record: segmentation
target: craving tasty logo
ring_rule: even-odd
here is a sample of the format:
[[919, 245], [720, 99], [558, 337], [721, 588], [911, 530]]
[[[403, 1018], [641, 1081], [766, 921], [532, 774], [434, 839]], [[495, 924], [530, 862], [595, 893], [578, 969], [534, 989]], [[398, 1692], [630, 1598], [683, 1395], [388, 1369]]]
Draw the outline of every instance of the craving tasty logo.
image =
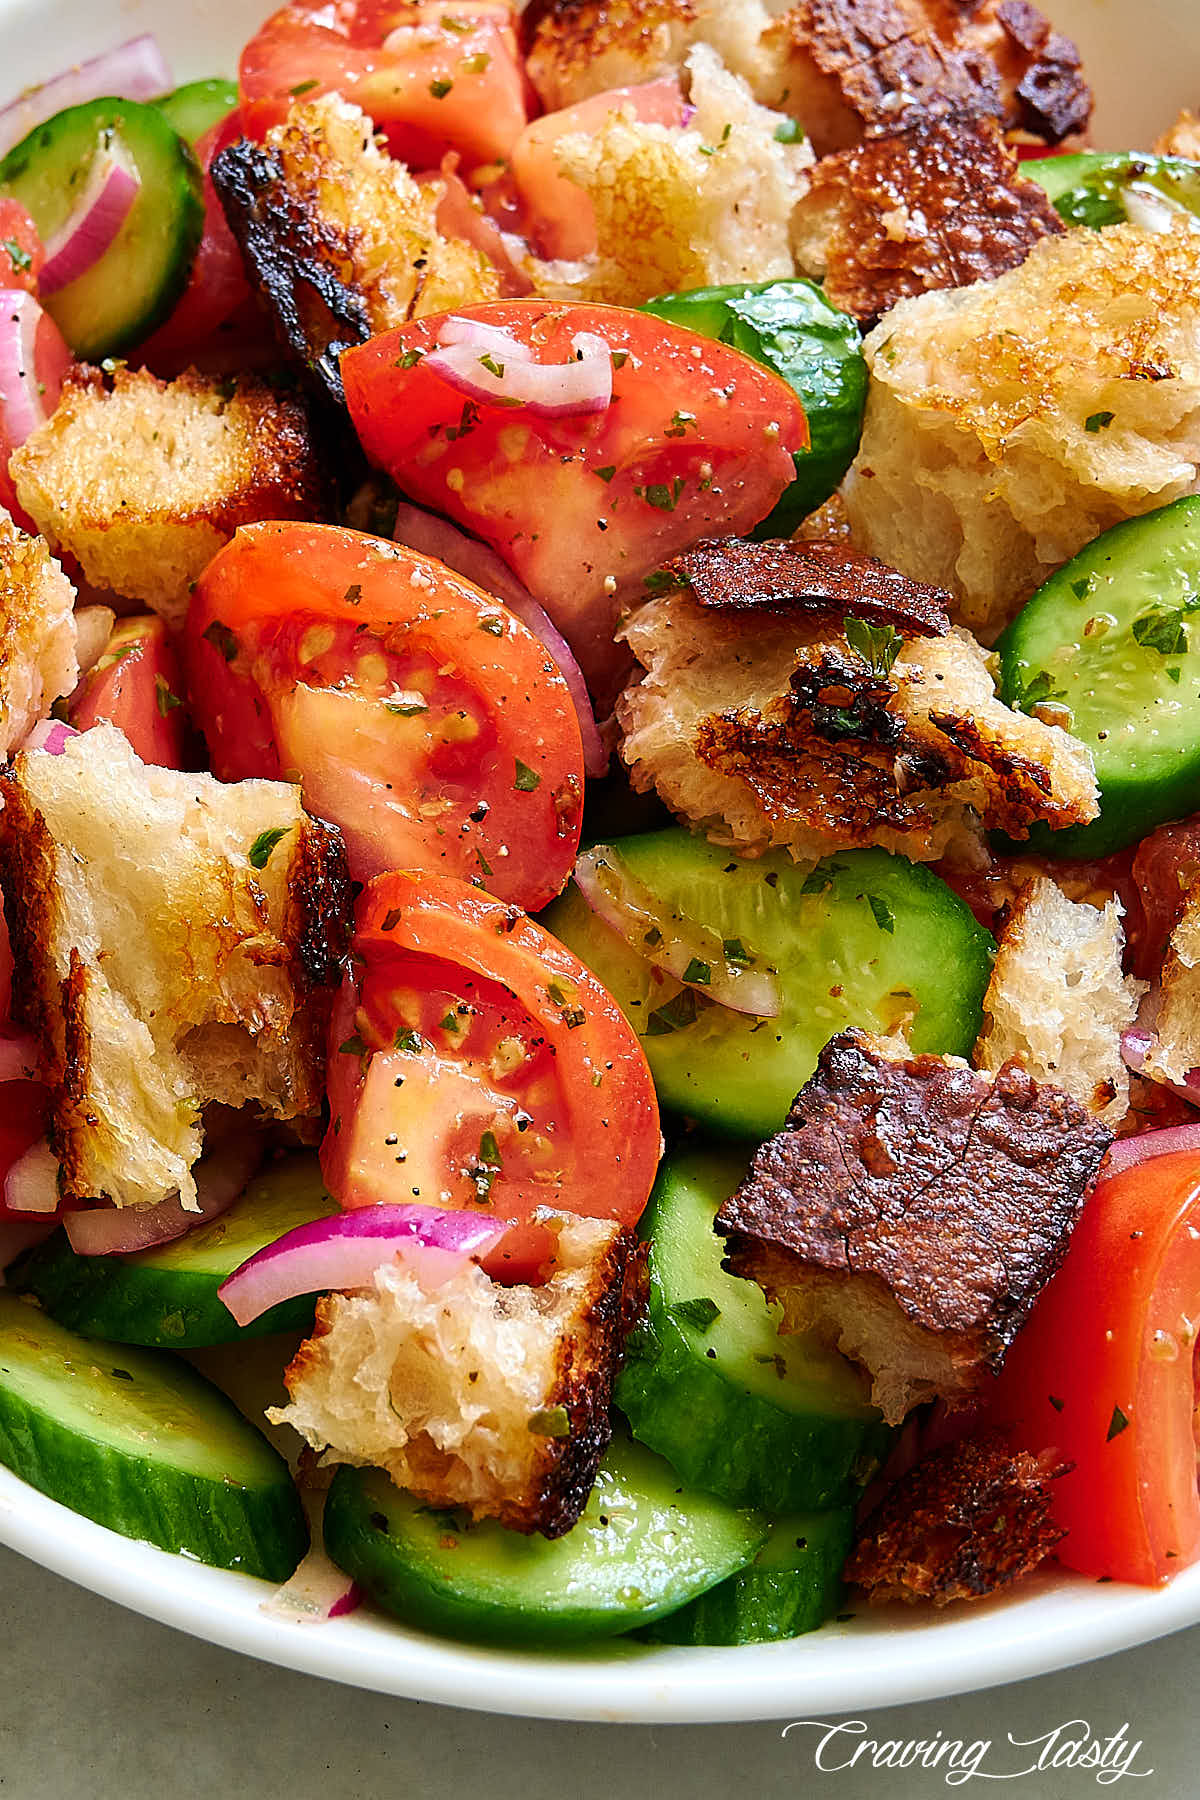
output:
[[1008, 1753], [991, 1739], [968, 1741], [945, 1738], [939, 1729], [930, 1738], [904, 1740], [869, 1737], [867, 1721], [849, 1720], [840, 1723], [810, 1720], [794, 1721], [783, 1728], [782, 1737], [808, 1730], [820, 1733], [814, 1752], [814, 1766], [822, 1774], [859, 1767], [882, 1770], [920, 1768], [941, 1771], [947, 1786], [960, 1786], [973, 1779], [1012, 1781], [1058, 1769], [1091, 1771], [1100, 1785], [1111, 1785], [1126, 1775], [1141, 1779], [1155, 1772], [1151, 1768], [1134, 1768], [1143, 1740], [1130, 1741], [1126, 1722], [1107, 1738], [1100, 1737], [1086, 1720], [1074, 1719], [1026, 1741], [1007, 1734]]

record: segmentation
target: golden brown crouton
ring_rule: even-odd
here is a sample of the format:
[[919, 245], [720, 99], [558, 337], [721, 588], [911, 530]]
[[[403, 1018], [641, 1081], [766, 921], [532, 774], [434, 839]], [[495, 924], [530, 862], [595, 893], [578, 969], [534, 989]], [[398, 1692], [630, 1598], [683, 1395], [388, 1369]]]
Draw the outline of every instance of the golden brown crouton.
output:
[[1157, 154], [1178, 156], [1193, 160], [1200, 160], [1200, 117], [1185, 108], [1180, 114], [1172, 127], [1156, 141], [1154, 148]]
[[12, 457], [10, 465], [20, 500], [54, 548], [73, 554], [92, 586], [140, 601], [177, 627], [186, 613], [190, 585], [240, 525], [261, 520], [321, 518], [323, 491], [303, 403], [250, 378], [227, 382], [188, 371], [169, 383], [144, 370], [116, 369], [110, 378], [86, 368], [67, 379], [57, 409]]
[[1038, 243], [1022, 266], [990, 282], [902, 301], [864, 341], [872, 377], [859, 453], [843, 488], [855, 543], [908, 573], [952, 591], [959, 620], [990, 641], [1046, 576], [1108, 527], [1200, 489], [1200, 234], [1183, 221], [1163, 233], [1126, 225], [1095, 231], [1080, 229]]
[[620, 632], [646, 673], [621, 696], [616, 713], [624, 734], [620, 752], [639, 791], [655, 787], [669, 807], [713, 839], [750, 855], [783, 846], [799, 860], [817, 859], [837, 848], [877, 844], [919, 860], [935, 860], [952, 844], [970, 858], [980, 822], [1021, 838], [1035, 818], [1059, 827], [1096, 816], [1096, 788], [1089, 753], [1065, 732], [1007, 708], [997, 699], [984, 653], [967, 633], [941, 625], [942, 634], [915, 635], [916, 618], [896, 613], [902, 637], [884, 624], [876, 646], [853, 647], [847, 636], [846, 615], [867, 623], [885, 614], [871, 611], [872, 563], [838, 545], [739, 546], [734, 557], [740, 568], [748, 551], [768, 565], [792, 557], [803, 571], [819, 551], [823, 559], [824, 609], [702, 606], [689, 588], [666, 592], [637, 610]]
[[434, 222], [443, 183], [418, 184], [404, 164], [392, 159], [376, 142], [373, 123], [363, 112], [334, 95], [292, 106], [286, 123], [269, 130], [265, 146], [241, 139], [216, 157], [211, 174], [253, 282], [270, 307], [278, 331], [287, 348], [340, 400], [339, 350], [418, 317], [497, 298], [501, 288], [496, 270], [481, 252], [463, 239], [443, 237]]
[[547, 111], [555, 111], [594, 95], [681, 72], [689, 50], [698, 42], [711, 46], [730, 70], [748, 80], [757, 94], [759, 81], [771, 68], [760, 47], [770, 16], [761, 0], [531, 0], [522, 12], [522, 35], [527, 54], [526, 69]]
[[315, 1115], [323, 1102], [324, 1030], [348, 922], [348, 882], [340, 836], [301, 811], [298, 788], [271, 781], [217, 782], [213, 777], [144, 765], [117, 729], [104, 723], [70, 739], [60, 755], [23, 751], [0, 781], [0, 886], [13, 949], [15, 1012], [39, 1039], [42, 1075], [51, 1088], [49, 1141], [62, 1166], [60, 1185], [66, 1199], [107, 1198], [119, 1205], [154, 1203], [178, 1191], [185, 1206], [195, 1202], [192, 1168], [202, 1149], [201, 1108], [212, 1100], [235, 1108], [251, 1102], [278, 1120]]
[[1146, 984], [1123, 975], [1122, 906], [1113, 898], [1101, 908], [1071, 899], [1046, 875], [1029, 882], [1015, 901], [1005, 924], [984, 1006], [985, 1024], [971, 1059], [978, 1068], [994, 1071], [1014, 1058], [1035, 1080], [1052, 1082], [1112, 1125], [1125, 1116], [1129, 1103], [1129, 1078], [1121, 1053], [1121, 1034], [1133, 1025]]
[[301, 1346], [285, 1377], [292, 1404], [267, 1415], [295, 1427], [329, 1461], [377, 1466], [428, 1504], [498, 1519], [510, 1529], [554, 1538], [568, 1531], [581, 1514], [610, 1436], [609, 1405], [626, 1335], [642, 1308], [643, 1264], [634, 1233], [610, 1220], [561, 1218], [555, 1269], [545, 1287], [498, 1286], [473, 1263], [430, 1290], [422, 1284], [419, 1269], [399, 1259], [376, 1270], [370, 1288], [319, 1300], [315, 1334]]
[[865, 1589], [871, 1604], [931, 1601], [937, 1606], [986, 1597], [1034, 1570], [1066, 1533], [1054, 1521], [1050, 1483], [1069, 1469], [1053, 1452], [1010, 1451], [1000, 1432], [981, 1432], [934, 1451], [894, 1484], [868, 1520], [843, 1569], [844, 1580]]
[[1040, 1291], [1056, 1270], [1113, 1134], [1060, 1089], [1038, 1085], [1013, 1063], [988, 1079], [958, 1062], [927, 1055], [891, 1061], [874, 1040], [853, 1029], [830, 1040], [781, 1131], [760, 1148], [743, 1183], [717, 1214], [716, 1229], [728, 1242], [727, 1268], [760, 1284], [771, 1303], [781, 1302], [785, 1332], [811, 1330], [872, 1373], [872, 1400], [894, 1424], [917, 1404], [936, 1395], [961, 1403], [999, 1366]]
[[918, 120], [905, 128], [875, 136], [856, 148], [825, 158], [812, 172], [809, 189], [793, 212], [793, 242], [801, 267], [820, 280], [831, 303], [867, 323], [905, 297], [933, 289], [961, 287], [1019, 265], [1035, 242], [1065, 229], [1042, 187], [1021, 176], [1015, 155], [1003, 142], [996, 121], [951, 113]]
[[49, 554], [43, 539], [27, 535], [0, 509], [0, 762], [4, 761], [38, 721], [48, 715], [54, 700], [73, 691], [79, 676], [73, 610], [75, 595], [72, 585]]

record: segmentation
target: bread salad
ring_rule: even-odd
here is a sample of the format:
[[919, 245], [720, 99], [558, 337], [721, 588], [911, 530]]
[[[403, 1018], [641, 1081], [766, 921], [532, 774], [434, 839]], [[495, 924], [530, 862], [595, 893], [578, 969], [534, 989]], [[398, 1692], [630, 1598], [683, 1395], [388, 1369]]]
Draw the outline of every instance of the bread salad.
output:
[[0, 1193], [0, 1460], [32, 1487], [119, 1533], [275, 1584], [269, 1606], [314, 1621], [372, 1603], [414, 1628], [513, 1646], [603, 1638], [703, 1647], [790, 1638], [865, 1604], [979, 1601], [1051, 1559], [1087, 1577], [1157, 1585], [1200, 1556], [1194, 1354], [1200, 1320], [1200, 120], [1185, 114], [1153, 148], [1089, 149], [1090, 94], [1077, 50], [1027, 0], [530, 0], [291, 0], [242, 47], [237, 77], [175, 87], [156, 42], [142, 37], [67, 71], [0, 111]]

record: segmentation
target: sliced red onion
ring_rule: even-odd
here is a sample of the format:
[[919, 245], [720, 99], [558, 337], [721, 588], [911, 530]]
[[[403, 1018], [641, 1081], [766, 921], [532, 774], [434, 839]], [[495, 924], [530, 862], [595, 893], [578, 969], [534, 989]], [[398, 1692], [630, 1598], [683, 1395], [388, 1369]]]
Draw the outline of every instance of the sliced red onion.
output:
[[[1126, 1067], [1136, 1074], [1146, 1073], [1146, 1062], [1157, 1040], [1157, 1034], [1152, 1025], [1161, 1002], [1161, 995], [1156, 985], [1144, 997], [1140, 1011], [1141, 1019], [1149, 1022], [1138, 1022], [1121, 1035], [1121, 1055]], [[1200, 1068], [1186, 1071], [1183, 1082], [1168, 1080], [1156, 1069], [1148, 1071], [1148, 1078], [1165, 1087], [1190, 1104], [1200, 1107]]]
[[68, 741], [79, 734], [75, 728], [55, 719], [44, 719], [34, 725], [20, 746], [23, 751], [40, 750], [52, 755], [61, 755]]
[[1109, 1149], [1102, 1170], [1103, 1177], [1112, 1176], [1159, 1156], [1179, 1151], [1200, 1151], [1200, 1121], [1144, 1133], [1116, 1140]]
[[141, 189], [140, 177], [128, 163], [119, 145], [115, 143], [96, 151], [84, 190], [68, 217], [46, 243], [46, 260], [39, 278], [39, 292], [46, 297], [68, 285], [88, 271], [106, 253], [120, 231]]
[[570, 691], [577, 712], [583, 744], [585, 773], [594, 777], [606, 773], [610, 756], [600, 737], [584, 677], [568, 645], [545, 612], [492, 548], [470, 537], [449, 521], [402, 501], [398, 504], [393, 532], [394, 540], [435, 558], [502, 601], [531, 630], [554, 659]]
[[38, 369], [37, 340], [45, 315], [36, 298], [25, 290], [0, 290], [0, 400], [3, 404], [5, 437], [10, 451], [20, 446], [46, 419], [58, 400], [58, 392], [49, 393]]
[[511, 363], [534, 363], [533, 349], [505, 329], [474, 319], [451, 315], [440, 326], [438, 336], [438, 348], [464, 344], [477, 347], [480, 352]]
[[219, 1216], [240, 1196], [262, 1160], [263, 1148], [261, 1137], [241, 1131], [226, 1138], [208, 1153], [196, 1167], [197, 1209], [185, 1210], [176, 1194], [154, 1206], [104, 1207], [67, 1212], [64, 1223], [73, 1251], [82, 1256], [128, 1254], [176, 1239]]
[[221, 1286], [217, 1293], [239, 1325], [247, 1325], [277, 1303], [302, 1294], [351, 1289], [367, 1285], [378, 1268], [407, 1253], [416, 1255], [426, 1285], [438, 1286], [474, 1256], [486, 1254], [502, 1240], [508, 1225], [491, 1217], [418, 1205], [380, 1204], [297, 1227], [244, 1262]]
[[36, 1042], [30, 1034], [12, 1037], [0, 1037], [0, 1085], [13, 1081], [37, 1079], [39, 1056]]
[[575, 882], [589, 907], [644, 959], [729, 1010], [762, 1018], [778, 1017], [783, 1001], [778, 976], [773, 969], [760, 967], [752, 954], [738, 940], [725, 940], [668, 907], [630, 873], [612, 847], [599, 844], [580, 856], [575, 867]]
[[28, 89], [0, 113], [0, 156], [4, 154], [37, 126], [64, 109], [98, 98], [111, 96], [138, 101], [151, 101], [167, 93], [174, 85], [173, 74], [152, 34], [141, 34], [85, 62], [74, 65], [36, 87]]
[[1125, 1066], [1133, 1072], [1139, 1073], [1143, 1070], [1146, 1057], [1156, 1035], [1147, 1028], [1135, 1025], [1122, 1033], [1120, 1041], [1121, 1056]]
[[[475, 333], [462, 334], [462, 327], [475, 327], [477, 322], [451, 318], [442, 325], [438, 347], [425, 355], [423, 366], [471, 398], [486, 404], [526, 408], [544, 418], [606, 411], [612, 400], [612, 355], [606, 342], [592, 333], [580, 333], [571, 340], [575, 358], [562, 364], [542, 364], [511, 352], [514, 341], [507, 333], [496, 334], [504, 340], [504, 347], [486, 347]], [[446, 335], [452, 328], [461, 334], [452, 339]]]
[[46, 1215], [56, 1213], [60, 1203], [58, 1182], [59, 1162], [44, 1139], [40, 1139], [9, 1167], [4, 1178], [3, 1203], [10, 1212]]
[[310, 1548], [289, 1580], [261, 1604], [260, 1611], [297, 1624], [319, 1623], [350, 1613], [361, 1604], [363, 1596], [356, 1582], [333, 1563], [324, 1547], [323, 1522], [325, 1496], [301, 1487], [301, 1496], [309, 1522], [311, 1543]]

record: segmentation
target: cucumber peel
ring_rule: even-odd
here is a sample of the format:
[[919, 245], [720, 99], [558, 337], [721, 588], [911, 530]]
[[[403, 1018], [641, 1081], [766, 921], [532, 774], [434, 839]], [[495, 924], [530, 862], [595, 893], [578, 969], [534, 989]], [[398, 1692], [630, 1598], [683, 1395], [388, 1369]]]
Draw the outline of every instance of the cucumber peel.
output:
[[682, 1608], [647, 1627], [641, 1635], [648, 1641], [672, 1645], [724, 1646], [785, 1640], [819, 1628], [839, 1607], [844, 1591], [840, 1573], [854, 1536], [854, 1511], [847, 1508], [816, 1514], [798, 1514], [775, 1521], [765, 1545], [751, 1564]]

